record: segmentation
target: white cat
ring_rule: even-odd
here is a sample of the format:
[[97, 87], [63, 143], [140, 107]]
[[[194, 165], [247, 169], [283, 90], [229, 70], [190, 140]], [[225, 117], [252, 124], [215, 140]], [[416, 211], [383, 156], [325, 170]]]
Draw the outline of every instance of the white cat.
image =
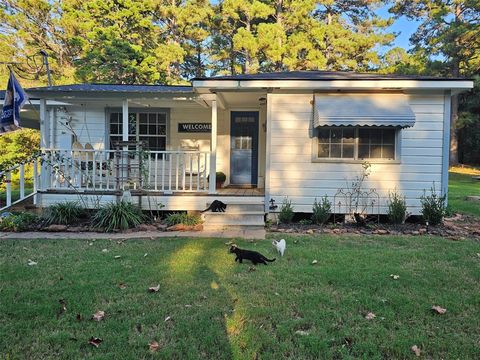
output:
[[277, 250], [281, 255], [282, 256], [283, 256], [286, 248], [286, 241], [283, 239], [282, 239], [279, 241], [274, 240], [273, 239], [272, 244]]

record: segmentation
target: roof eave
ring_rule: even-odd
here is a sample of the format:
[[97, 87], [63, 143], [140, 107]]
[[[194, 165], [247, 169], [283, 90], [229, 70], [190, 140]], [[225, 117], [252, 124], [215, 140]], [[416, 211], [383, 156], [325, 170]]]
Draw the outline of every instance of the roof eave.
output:
[[414, 89], [430, 89], [443, 90], [448, 89], [464, 91], [473, 88], [473, 81], [469, 80], [370, 80], [219, 80], [212, 79], [210, 80], [193, 80], [192, 84], [195, 89], [207, 88], [212, 89], [238, 89], [279, 88], [283, 89], [302, 90], [350, 89], [354, 90], [371, 89], [397, 89], [401, 90]]
[[193, 99], [197, 97], [192, 87], [192, 91], [175, 91], [141, 92], [137, 91], [133, 92], [103, 91], [65, 91], [45, 90], [39, 89], [26, 91], [29, 96], [37, 98], [50, 99], [94, 99], [98, 100], [100, 96], [103, 99], [172, 99], [176, 97], [190, 97]]

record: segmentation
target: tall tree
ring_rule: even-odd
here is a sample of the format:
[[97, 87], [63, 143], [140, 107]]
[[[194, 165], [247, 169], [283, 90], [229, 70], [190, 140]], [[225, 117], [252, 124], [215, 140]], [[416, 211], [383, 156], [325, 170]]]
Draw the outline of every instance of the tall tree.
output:
[[62, 4], [61, 0], [5, 0], [0, 3], [0, 32], [2, 36], [0, 40], [2, 54], [7, 54], [4, 61], [14, 62], [14, 68], [23, 80], [24, 85], [46, 85], [46, 69], [43, 65], [43, 60], [38, 51], [44, 50], [49, 54], [50, 66], [55, 83], [63, 83], [72, 82], [74, 71], [73, 59], [79, 54], [80, 49], [77, 43], [72, 40], [75, 33], [73, 24], [68, 22], [63, 15]]
[[[379, 46], [388, 44], [395, 38], [384, 30], [391, 24], [392, 20], [379, 18], [374, 11], [381, 0], [343, 0], [339, 1], [325, 0], [225, 0], [218, 5], [223, 16], [218, 22], [213, 38], [214, 52], [222, 65], [228, 63], [231, 73], [240, 72], [324, 69], [335, 70], [368, 70], [379, 66], [380, 58], [377, 53]], [[235, 68], [240, 63], [240, 69]]]
[[[441, 56], [445, 61], [443, 72], [450, 76], [457, 77], [461, 75], [470, 75], [479, 71], [480, 57], [480, 0], [440, 0], [436, 1], [424, 0], [408, 0], [397, 3], [391, 8], [391, 12], [400, 15], [404, 15], [412, 19], [421, 19], [421, 24], [410, 40], [415, 46], [416, 50], [426, 52], [430, 57]], [[458, 142], [457, 131], [458, 109], [458, 95], [453, 95], [452, 100], [450, 154], [450, 164], [458, 164]]]
[[165, 59], [163, 63], [167, 74], [167, 80], [170, 82], [180, 82], [193, 76], [199, 76], [204, 75], [208, 65], [208, 61], [206, 52], [207, 48], [207, 41], [210, 35], [210, 24], [213, 14], [213, 10], [208, 0], [162, 0], [155, 3], [155, 12], [154, 23], [159, 26], [160, 39], [163, 44], [160, 49], [163, 53]]
[[158, 40], [158, 32], [153, 22], [154, 4], [152, 0], [92, 0], [88, 1], [76, 0], [66, 0], [64, 4], [64, 17], [77, 24], [78, 34], [73, 40], [81, 45], [83, 54], [76, 62], [76, 74], [80, 80], [90, 82], [127, 83], [150, 83], [167, 80], [165, 74], [162, 70], [163, 62], [171, 55], [163, 52]]
[[[221, 45], [220, 50], [216, 55], [221, 64], [230, 62], [231, 73], [241, 72], [244, 73], [250, 73], [258, 71], [259, 67], [258, 55], [259, 45], [259, 40], [257, 32], [257, 25], [266, 21], [269, 16], [273, 13], [273, 9], [266, 4], [258, 0], [226, 0], [218, 4], [217, 10], [221, 16], [217, 20], [216, 35], [216, 43]], [[229, 59], [220, 59], [221, 55]], [[225, 47], [228, 49], [226, 52]]]

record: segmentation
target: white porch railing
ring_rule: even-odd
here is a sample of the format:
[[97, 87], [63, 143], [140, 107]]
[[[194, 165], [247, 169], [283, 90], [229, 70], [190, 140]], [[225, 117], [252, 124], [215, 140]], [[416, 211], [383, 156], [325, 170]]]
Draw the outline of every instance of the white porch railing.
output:
[[0, 172], [0, 211], [7, 209], [16, 204], [30, 197], [34, 196], [34, 204], [36, 201], [35, 196], [39, 183], [39, 168], [40, 160], [36, 158], [25, 163], [16, 165], [4, 171]]
[[166, 193], [183, 192], [208, 192], [208, 174], [210, 163], [210, 153], [203, 151], [150, 151], [118, 150], [68, 150], [48, 149], [43, 151], [43, 163], [42, 190], [61, 189], [71, 189], [81, 191], [114, 191], [131, 189], [136, 190], [157, 191]]

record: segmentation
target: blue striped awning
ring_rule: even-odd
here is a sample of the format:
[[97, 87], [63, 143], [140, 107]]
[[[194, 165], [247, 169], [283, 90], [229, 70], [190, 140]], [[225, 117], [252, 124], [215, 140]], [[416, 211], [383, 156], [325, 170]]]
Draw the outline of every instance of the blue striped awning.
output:
[[314, 101], [314, 127], [327, 126], [375, 126], [412, 127], [415, 123], [415, 115], [410, 106], [407, 97], [403, 94], [385, 94], [363, 93], [361, 94], [315, 94]]

